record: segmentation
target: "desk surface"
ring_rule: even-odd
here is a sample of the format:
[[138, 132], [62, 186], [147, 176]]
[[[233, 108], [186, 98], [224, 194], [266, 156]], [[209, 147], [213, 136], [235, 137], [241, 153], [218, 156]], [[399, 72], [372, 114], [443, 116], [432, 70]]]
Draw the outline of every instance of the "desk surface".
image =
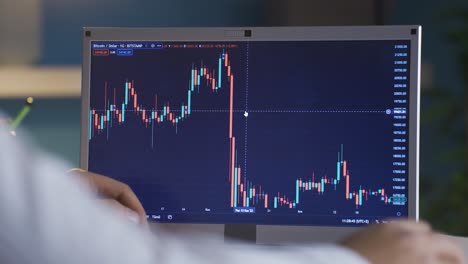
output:
[[452, 237], [451, 235], [451, 239], [452, 238], [458, 242], [463, 249], [463, 250], [465, 254], [466, 259], [468, 260], [468, 238], [464, 237]]
[[[154, 227], [158, 226], [161, 227], [167, 231], [174, 234], [184, 234], [189, 231], [198, 231], [203, 233], [207, 233], [212, 235], [214, 239], [218, 239], [220, 242], [224, 241], [224, 228], [221, 224], [214, 227], [208, 227], [211, 225], [202, 225], [201, 227], [198, 225], [188, 225], [184, 224], [180, 225], [177, 224], [165, 225], [150, 224], [150, 227]], [[463, 250], [464, 251], [466, 260], [468, 261], [468, 237], [447, 236], [451, 239], [458, 243]], [[326, 242], [336, 241], [335, 239]], [[303, 241], [303, 243], [308, 243], [308, 241]], [[310, 242], [317, 242], [316, 240]]]

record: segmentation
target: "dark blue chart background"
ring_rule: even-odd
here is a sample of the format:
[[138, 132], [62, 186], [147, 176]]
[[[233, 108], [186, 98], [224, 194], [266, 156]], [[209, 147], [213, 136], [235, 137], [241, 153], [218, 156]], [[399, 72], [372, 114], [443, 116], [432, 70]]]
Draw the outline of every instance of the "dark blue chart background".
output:
[[[336, 177], [337, 154], [343, 146], [351, 177], [350, 190], [384, 188], [390, 197], [393, 192], [393, 115], [384, 112], [394, 108], [395, 44], [409, 45], [409, 41], [333, 41], [305, 42], [236, 42], [237, 48], [223, 49], [229, 53], [234, 79], [234, 107], [233, 134], [236, 138], [239, 164], [245, 177], [271, 194], [279, 192], [293, 199], [295, 195], [295, 182], [297, 178], [310, 179], [312, 175]], [[301, 203], [294, 209], [257, 206], [255, 214], [235, 214], [230, 206], [229, 161], [229, 86], [225, 80], [221, 89], [215, 94], [204, 84], [192, 97], [192, 115], [175, 126], [167, 122], [146, 128], [140, 118], [127, 111], [125, 124], [113, 126], [92, 137], [89, 143], [89, 170], [113, 177], [129, 184], [141, 200], [149, 215], [160, 215], [162, 222], [238, 223], [309, 225], [342, 225], [342, 219], [361, 218], [373, 220], [407, 215], [407, 206], [386, 204], [376, 197], [371, 197], [358, 208], [350, 201], [346, 201], [344, 181], [335, 190], [328, 184], [323, 195], [312, 191], [301, 193]], [[133, 80], [141, 104], [151, 109], [156, 93], [160, 102], [168, 102], [178, 109], [186, 100], [192, 66], [204, 65], [216, 69], [222, 48], [164, 48], [160, 49], [133, 49], [133, 56], [92, 56], [90, 109], [104, 110], [105, 94], [104, 85], [107, 81], [108, 100], [113, 101], [114, 87], [117, 106], [124, 101], [125, 80]], [[154, 143], [151, 147], [152, 132]]]

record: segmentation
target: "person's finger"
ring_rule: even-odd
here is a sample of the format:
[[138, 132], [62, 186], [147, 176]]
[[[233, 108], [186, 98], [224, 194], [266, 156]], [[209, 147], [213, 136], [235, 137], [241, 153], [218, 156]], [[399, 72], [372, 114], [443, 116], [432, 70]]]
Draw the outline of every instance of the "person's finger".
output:
[[[101, 186], [100, 191], [108, 198], [112, 198], [114, 199], [124, 206], [130, 209], [137, 214], [140, 220], [139, 222], [144, 225], [147, 225], [146, 213], [142, 205], [137, 197], [130, 187], [127, 185], [109, 178], [97, 177], [98, 180], [102, 183], [97, 185]], [[103, 184], [102, 181], [107, 181]]]
[[437, 258], [441, 263], [460, 264], [466, 264], [464, 254], [459, 245], [454, 241], [445, 235], [438, 233], [432, 233], [431, 236], [431, 244], [430, 248], [437, 257]]
[[116, 200], [125, 206], [126, 206], [132, 210], [136, 213], [137, 213], [140, 219], [140, 223], [147, 225], [147, 222], [146, 213], [142, 205], [139, 200], [135, 194], [131, 189], [131, 188], [126, 185], [125, 185], [123, 190], [120, 194], [120, 195], [115, 198]]
[[393, 229], [398, 229], [400, 234], [405, 234], [410, 233], [408, 234], [415, 233], [430, 233], [432, 229], [430, 225], [427, 222], [421, 221], [418, 222], [410, 220], [396, 220], [398, 221], [390, 222], [389, 227]]
[[113, 199], [100, 199], [105, 205], [110, 207], [120, 214], [124, 217], [133, 222], [137, 223], [141, 223], [139, 215], [135, 212], [127, 207], [123, 205], [119, 202]]
[[127, 207], [123, 205], [119, 202], [113, 199], [108, 198], [104, 198], [102, 199], [98, 199], [107, 206], [112, 208], [116, 211], [121, 212], [119, 213], [124, 213], [128, 210]]
[[75, 169], [70, 172], [75, 173], [80, 176], [85, 180], [91, 183], [97, 190], [100, 195], [104, 198], [108, 198], [117, 200], [120, 204], [130, 209], [136, 213], [139, 217], [140, 223], [146, 226], [147, 222], [145, 210], [139, 200], [129, 186], [123, 183], [108, 177], [79, 169]]

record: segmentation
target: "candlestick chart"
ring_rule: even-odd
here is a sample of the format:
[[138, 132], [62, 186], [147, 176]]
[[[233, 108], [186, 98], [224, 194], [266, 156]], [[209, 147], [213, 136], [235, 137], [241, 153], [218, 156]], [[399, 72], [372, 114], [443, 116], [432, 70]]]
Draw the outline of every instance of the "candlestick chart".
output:
[[[132, 50], [132, 56], [118, 56], [119, 50], [102, 53], [109, 55], [93, 57], [88, 131], [89, 149], [89, 169], [121, 180], [132, 186], [153, 220], [170, 222], [226, 222], [284, 224], [341, 224], [360, 213], [366, 219], [405, 216], [405, 191], [395, 191], [395, 178], [405, 182], [404, 176], [395, 177], [395, 164], [405, 168], [405, 161], [395, 160], [394, 109], [394, 92], [390, 88], [387, 96], [377, 96], [381, 91], [372, 90], [372, 84], [382, 84], [377, 76], [356, 93], [346, 82], [363, 83], [357, 75], [345, 73], [354, 71], [347, 66], [327, 65], [325, 57], [313, 67], [299, 51], [294, 52], [286, 43], [264, 44], [245, 43], [227, 44], [207, 44], [164, 43], [161, 50]], [[383, 50], [390, 52], [388, 66], [375, 73], [392, 78], [394, 43], [388, 43]], [[349, 79], [341, 82], [322, 73], [342, 70]], [[382, 100], [368, 100], [363, 94]], [[285, 48], [290, 54], [279, 54]], [[325, 48], [319, 45], [315, 53]], [[306, 77], [313, 69], [316, 73]], [[348, 50], [356, 49], [357, 43]]]

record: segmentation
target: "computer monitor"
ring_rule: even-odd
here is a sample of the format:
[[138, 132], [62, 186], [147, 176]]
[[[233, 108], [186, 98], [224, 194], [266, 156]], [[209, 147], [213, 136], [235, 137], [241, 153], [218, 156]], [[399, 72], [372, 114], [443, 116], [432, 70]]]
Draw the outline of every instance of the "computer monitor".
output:
[[83, 57], [81, 167], [123, 181], [133, 188], [145, 208], [150, 220], [165, 223], [240, 224], [354, 227], [383, 222], [396, 218], [418, 218], [419, 85], [421, 30], [420, 26], [363, 26], [356, 27], [193, 28], [85, 28], [83, 32]]

